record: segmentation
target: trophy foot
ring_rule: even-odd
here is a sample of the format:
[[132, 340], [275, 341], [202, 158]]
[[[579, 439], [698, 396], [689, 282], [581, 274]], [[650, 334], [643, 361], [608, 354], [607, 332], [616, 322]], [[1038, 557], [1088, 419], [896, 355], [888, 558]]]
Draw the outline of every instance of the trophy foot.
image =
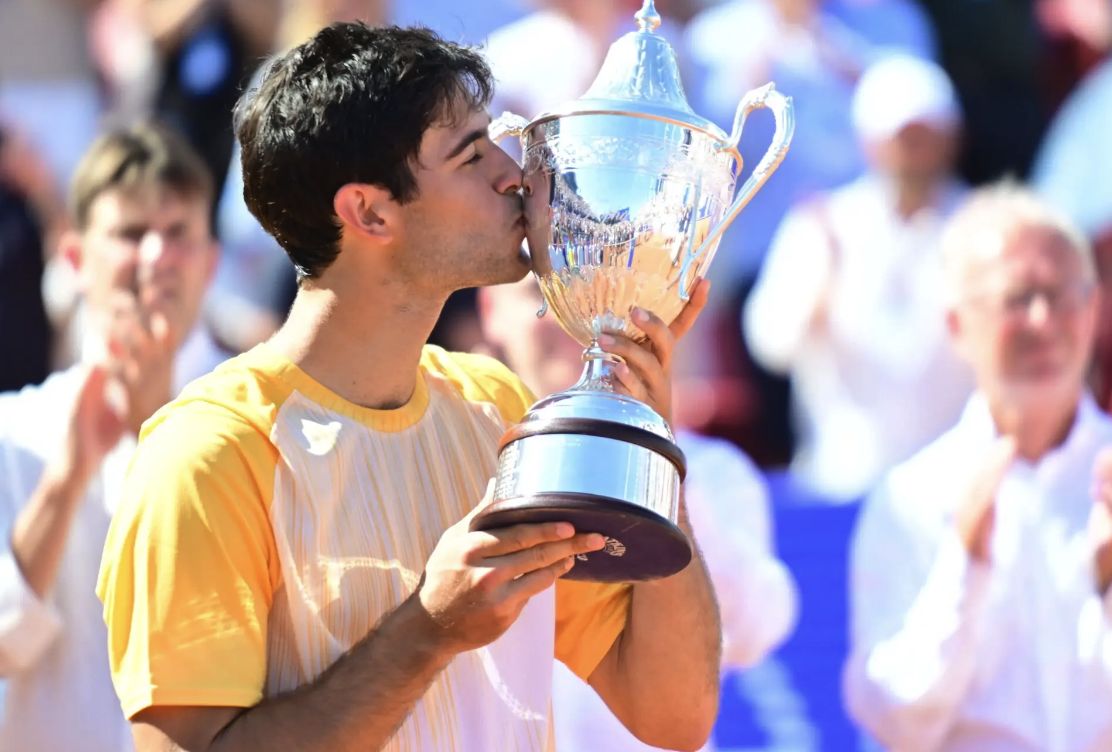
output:
[[674, 523], [653, 511], [630, 503], [592, 494], [564, 493], [541, 493], [496, 501], [472, 521], [472, 530], [488, 530], [518, 524], [557, 521], [570, 522], [578, 532], [595, 532], [607, 537], [606, 547], [602, 550], [578, 556], [575, 565], [564, 577], [568, 579], [603, 582], [640, 581], [666, 577], [682, 570], [691, 560], [692, 552], [686, 536]]

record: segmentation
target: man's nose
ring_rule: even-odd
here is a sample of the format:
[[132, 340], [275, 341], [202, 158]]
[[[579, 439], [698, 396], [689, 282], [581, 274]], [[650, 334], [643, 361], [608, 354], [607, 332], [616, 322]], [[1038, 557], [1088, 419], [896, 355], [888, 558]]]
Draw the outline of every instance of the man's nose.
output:
[[160, 263], [166, 257], [166, 245], [164, 237], [161, 233], [152, 230], [145, 233], [140, 242], [138, 250], [138, 261], [141, 266], [154, 266]]
[[1027, 322], [1031, 327], [1041, 328], [1045, 327], [1050, 321], [1052, 311], [1048, 296], [1044, 293], [1040, 292], [1033, 296], [1027, 308]]
[[499, 157], [503, 163], [500, 167], [499, 176], [496, 185], [496, 190], [502, 194], [516, 193], [521, 190], [523, 183], [523, 170], [512, 157], [499, 147], [497, 151], [501, 153]]

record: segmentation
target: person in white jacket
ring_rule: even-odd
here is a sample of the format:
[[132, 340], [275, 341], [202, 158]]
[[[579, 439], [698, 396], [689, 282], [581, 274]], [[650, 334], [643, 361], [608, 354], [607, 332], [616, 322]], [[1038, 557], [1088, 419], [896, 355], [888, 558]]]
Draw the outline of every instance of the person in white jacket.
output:
[[0, 721], [0, 750], [118, 752], [132, 749], [132, 737], [109, 677], [106, 630], [94, 587], [106, 532], [140, 424], [182, 387], [190, 374], [182, 366], [209, 370], [224, 355], [194, 323], [219, 253], [210, 230], [211, 177], [192, 149], [172, 133], [150, 125], [106, 133], [92, 145], [74, 175], [71, 200], [75, 230], [62, 239], [59, 251], [74, 266], [81, 284], [88, 327], [81, 363], [49, 376], [43, 384], [0, 395]]
[[1020, 187], [1004, 184], [980, 190], [953, 218], [944, 235], [943, 252], [949, 294], [948, 327], [961, 355], [973, 368], [978, 389], [954, 428], [892, 471], [867, 502], [852, 547], [852, 648], [843, 679], [849, 713], [886, 748], [899, 751], [942, 750], [949, 752], [1076, 752], [1112, 749], [1112, 525], [1106, 505], [1095, 500], [1093, 485], [1094, 462], [1102, 447], [1112, 444], [1112, 420], [1099, 410], [1084, 386], [1098, 305], [1091, 249], [1077, 230]]
[[[729, 669], [754, 666], [787, 638], [795, 624], [798, 609], [796, 585], [789, 571], [773, 552], [768, 492], [758, 471], [745, 454], [730, 443], [680, 429], [676, 436], [689, 464], [684, 489], [693, 532], [704, 557], [719, 604], [723, 634], [722, 664]], [[535, 281], [530, 277], [516, 284], [482, 288], [479, 294], [480, 320], [486, 341], [539, 397], [570, 387], [580, 375], [582, 348], [558, 326], [552, 313], [536, 317], [542, 299]], [[602, 741], [609, 752], [653, 750], [628, 732], [592, 688], [559, 664], [554, 671], [553, 710], [557, 750], [571, 752], [598, 748]]]

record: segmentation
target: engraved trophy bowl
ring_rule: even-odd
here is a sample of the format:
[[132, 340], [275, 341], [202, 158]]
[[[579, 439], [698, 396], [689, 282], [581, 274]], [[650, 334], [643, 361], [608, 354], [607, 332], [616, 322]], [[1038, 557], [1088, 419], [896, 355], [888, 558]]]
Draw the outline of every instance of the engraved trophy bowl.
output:
[[[685, 462], [669, 424], [647, 404], [616, 392], [611, 357], [597, 345], [601, 333], [619, 333], [641, 342], [646, 337], [629, 316], [636, 305], [672, 322], [712, 260], [721, 235], [784, 158], [795, 127], [791, 102], [770, 84], [746, 94], [738, 106], [731, 135], [692, 111], [684, 94], [673, 49], [656, 31], [661, 21], [651, 0], [634, 16], [639, 27], [614, 42], [594, 83], [582, 98], [529, 121], [507, 112], [490, 125], [492, 139], [515, 135], [521, 140], [526, 236], [532, 267], [546, 302], [538, 316], [550, 310], [564, 330], [585, 347], [583, 377], [569, 389], [542, 399], [502, 437], [493, 503], [473, 519], [473, 529], [491, 529], [519, 523], [570, 521], [579, 532], [598, 532], [606, 537], [606, 548], [580, 557], [566, 578], [598, 581], [633, 581], [663, 577], [682, 570], [692, 558], [691, 544], [676, 523]], [[742, 160], [737, 148], [746, 117], [758, 108], [769, 107], [776, 121], [773, 142], [755, 169], [735, 193]]]

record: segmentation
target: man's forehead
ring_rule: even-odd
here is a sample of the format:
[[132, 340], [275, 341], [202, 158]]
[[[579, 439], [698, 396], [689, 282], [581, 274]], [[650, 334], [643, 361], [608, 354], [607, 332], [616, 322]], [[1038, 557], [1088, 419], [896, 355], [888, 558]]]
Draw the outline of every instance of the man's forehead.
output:
[[110, 188], [99, 194], [90, 205], [90, 223], [123, 221], [132, 222], [154, 221], [169, 216], [193, 215], [207, 216], [208, 210], [207, 201], [200, 195], [179, 190], [163, 184]]
[[423, 136], [420, 149], [422, 160], [427, 164], [446, 159], [459, 140], [478, 129], [485, 129], [492, 119], [484, 107], [475, 108], [468, 105], [458, 104], [449, 109], [442, 117], [436, 119], [426, 130]]

